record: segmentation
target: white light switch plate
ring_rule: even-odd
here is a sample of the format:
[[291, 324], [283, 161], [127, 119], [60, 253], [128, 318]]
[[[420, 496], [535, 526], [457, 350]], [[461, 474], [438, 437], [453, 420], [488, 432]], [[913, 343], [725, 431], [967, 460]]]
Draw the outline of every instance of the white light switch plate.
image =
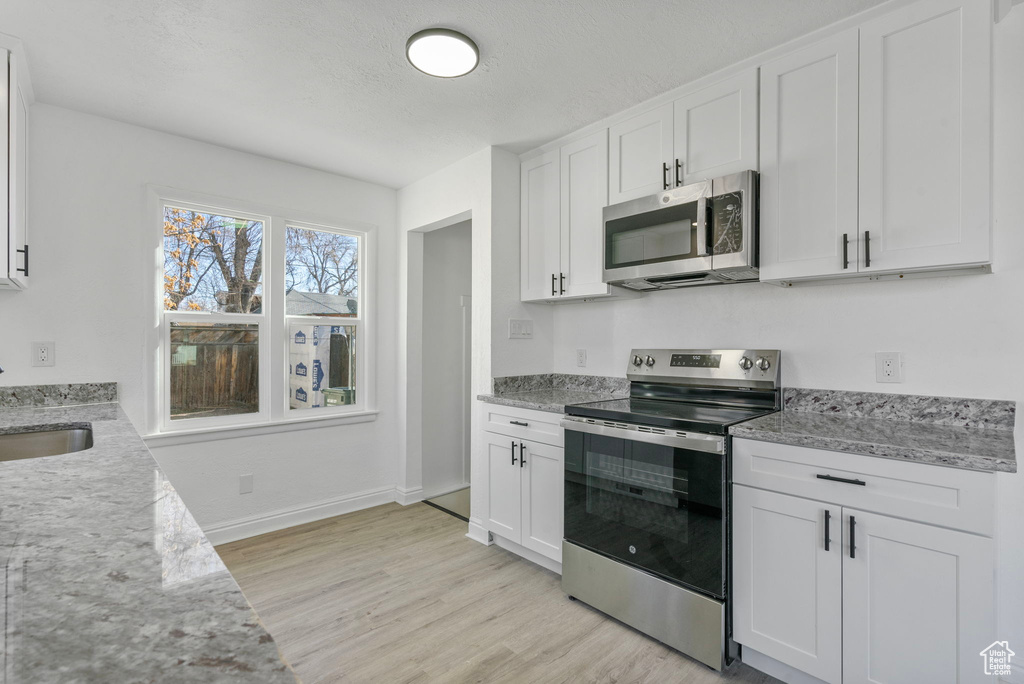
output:
[[883, 383], [903, 383], [903, 365], [901, 352], [876, 352], [875, 356], [876, 376], [876, 382]]
[[244, 494], [253, 493], [253, 474], [246, 474], [244, 475], [240, 475], [239, 482], [239, 493]]
[[509, 339], [532, 339], [532, 320], [526, 319], [509, 319]]

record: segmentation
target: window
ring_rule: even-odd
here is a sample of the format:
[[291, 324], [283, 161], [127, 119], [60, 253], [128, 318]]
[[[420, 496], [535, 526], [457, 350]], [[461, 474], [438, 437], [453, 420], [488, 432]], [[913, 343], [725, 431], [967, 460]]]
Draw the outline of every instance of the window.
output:
[[364, 348], [366, 252], [367, 231], [302, 222], [283, 217], [165, 199], [161, 201], [163, 230], [160, 304], [159, 378], [157, 382], [157, 429], [161, 431], [263, 424], [283, 420], [333, 416], [366, 411], [368, 388]]

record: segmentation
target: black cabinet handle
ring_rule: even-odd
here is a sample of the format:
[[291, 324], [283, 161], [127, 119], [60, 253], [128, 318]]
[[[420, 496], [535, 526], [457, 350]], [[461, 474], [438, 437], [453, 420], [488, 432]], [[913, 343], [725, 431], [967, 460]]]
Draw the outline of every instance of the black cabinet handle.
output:
[[856, 548], [855, 539], [855, 516], [851, 515], [849, 524], [850, 528], [850, 558], [853, 559], [855, 558], [855, 552]]
[[829, 510], [827, 508], [825, 511], [824, 540], [824, 550], [829, 552], [830, 548], [830, 519], [831, 515]]
[[551, 295], [554, 296], [557, 294], [556, 289], [556, 278], [555, 274], [552, 274], [551, 279], [552, 277]]
[[678, 187], [683, 185], [682, 173], [682, 164], [677, 158], [675, 161], [675, 178], [676, 186]]
[[516, 457], [515, 452], [517, 445], [515, 441], [513, 441], [512, 444], [512, 465], [515, 466], [517, 461]]
[[21, 272], [27, 277], [29, 276], [29, 245], [25, 244], [23, 249], [16, 250], [17, 254], [18, 253], [24, 254], [24, 268], [16, 268], [16, 271]]
[[521, 442], [519, 443], [520, 453], [520, 467], [522, 468], [525, 464], [525, 445]]
[[525, 422], [516, 421], [512, 420], [514, 421], [510, 421], [509, 420], [510, 424], [524, 427], [527, 427], [529, 424]]
[[844, 232], [843, 237], [843, 270], [848, 269], [849, 265], [849, 258], [848, 253], [849, 243], [848, 234]]
[[864, 234], [865, 244], [864, 250], [865, 256], [865, 267], [870, 267], [870, 232], [866, 230]]
[[668, 163], [663, 163], [663, 189], [666, 190], [670, 188], [671, 184], [669, 178], [669, 173], [670, 169]]
[[565, 278], [564, 274], [560, 273], [560, 285], [559, 283], [560, 290], [560, 294], [565, 294], [564, 282]]
[[816, 474], [816, 478], [826, 480], [861, 486], [866, 486], [866, 482], [858, 479], [852, 479], [844, 478], [828, 475]]

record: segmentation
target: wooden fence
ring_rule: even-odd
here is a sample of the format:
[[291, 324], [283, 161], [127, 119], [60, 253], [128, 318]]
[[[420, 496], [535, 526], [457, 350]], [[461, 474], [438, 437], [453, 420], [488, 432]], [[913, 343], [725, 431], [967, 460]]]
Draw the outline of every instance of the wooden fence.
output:
[[171, 419], [180, 418], [258, 412], [259, 384], [259, 360], [257, 332], [248, 326], [203, 327], [198, 326], [181, 326], [172, 329], [170, 383]]

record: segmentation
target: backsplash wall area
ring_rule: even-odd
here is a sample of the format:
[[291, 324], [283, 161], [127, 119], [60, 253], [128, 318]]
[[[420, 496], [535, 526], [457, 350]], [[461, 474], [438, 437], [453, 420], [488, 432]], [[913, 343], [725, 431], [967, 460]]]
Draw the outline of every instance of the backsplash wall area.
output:
[[[933, 278], [893, 282], [836, 283], [783, 288], [758, 283], [707, 287], [651, 293], [634, 300], [564, 304], [553, 307], [553, 372], [624, 376], [631, 347], [730, 348], [751, 346], [782, 349], [782, 379], [785, 386], [1012, 400], [1024, 407], [1024, 369], [1019, 348], [1024, 337], [1024, 227], [1019, 204], [1019, 189], [1024, 183], [1024, 132], [1017, 113], [1024, 110], [1024, 83], [1010, 79], [1007, 64], [1024, 63], [1024, 11], [1010, 14], [996, 33], [994, 57], [994, 272], [989, 275]], [[1024, 582], [1024, 535], [1019, 521], [1024, 520], [1024, 476], [997, 474], [998, 480], [1000, 638], [1024, 644]], [[874, 352], [897, 351], [904, 353], [904, 383], [898, 384], [875, 383]], [[576, 366], [576, 349], [587, 349], [587, 367]], [[1016, 433], [1016, 451], [1024, 452], [1021, 428]]]

